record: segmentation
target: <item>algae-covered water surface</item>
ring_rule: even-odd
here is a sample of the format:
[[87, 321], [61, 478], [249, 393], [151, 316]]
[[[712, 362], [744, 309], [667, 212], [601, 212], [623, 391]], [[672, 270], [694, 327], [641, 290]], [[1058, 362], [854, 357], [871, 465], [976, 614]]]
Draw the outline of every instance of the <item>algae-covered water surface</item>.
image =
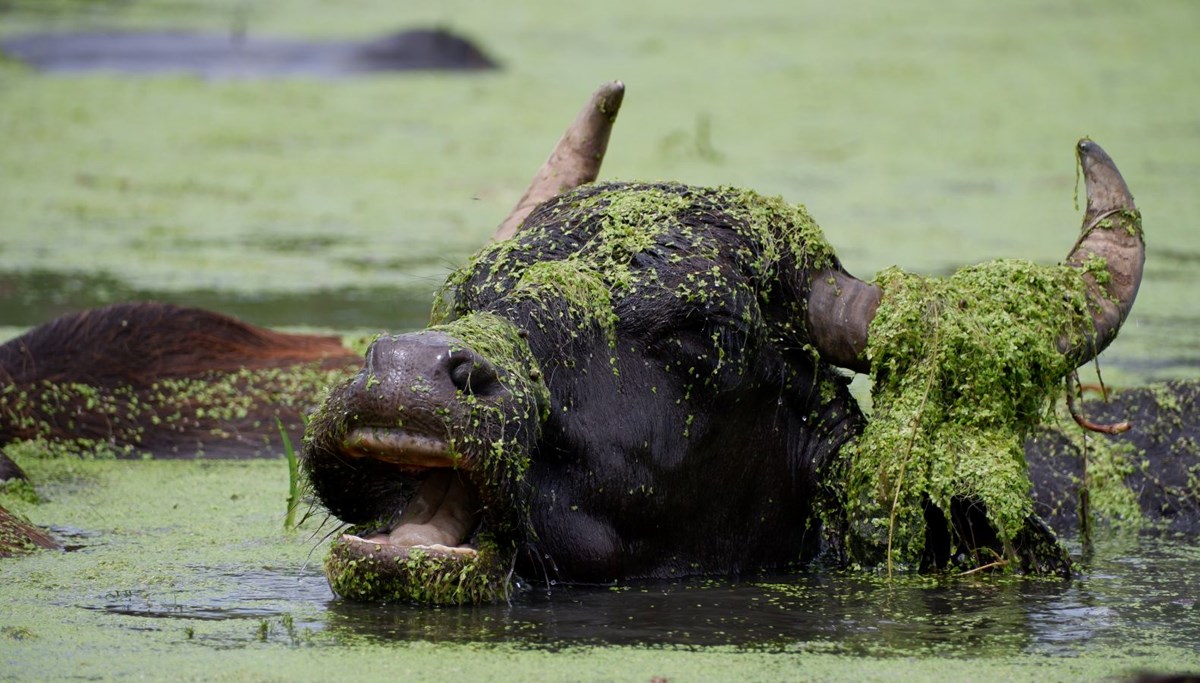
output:
[[282, 460], [251, 462], [144, 462], [35, 460], [28, 463], [43, 502], [32, 504], [13, 491], [0, 496], [0, 503], [46, 523], [70, 546], [68, 552], [45, 552], [1, 562], [0, 678], [25, 680], [136, 677], [182, 680], [303, 680], [460, 677], [466, 680], [712, 680], [977, 680], [998, 675], [1043, 680], [1093, 680], [1138, 669], [1196, 669], [1200, 664], [1200, 587], [1193, 571], [1200, 549], [1163, 539], [1114, 538], [1099, 547], [1074, 581], [986, 577], [898, 579], [826, 572], [622, 586], [526, 586], [507, 604], [459, 609], [352, 603], [335, 600], [319, 570], [326, 530], [315, 518], [293, 531], [283, 531], [288, 476]]
[[[1078, 235], [1071, 145], [1083, 134], [1098, 139], [1119, 163], [1144, 215], [1148, 265], [1138, 301], [1121, 337], [1100, 357], [1107, 381], [1121, 385], [1199, 374], [1200, 309], [1195, 302], [1200, 243], [1192, 230], [1200, 178], [1200, 6], [1184, 0], [1147, 3], [1003, 0], [980, 4], [757, 1], [702, 7], [682, 2], [530, 3], [232, 0], [208, 3], [14, 0], [0, 3], [0, 38], [44, 30], [181, 29], [287, 37], [364, 38], [410, 27], [443, 25], [477, 41], [503, 68], [493, 72], [379, 74], [357, 78], [213, 79], [197, 75], [45, 74], [6, 58], [0, 66], [0, 335], [11, 335], [65, 311], [140, 297], [202, 305], [267, 325], [359, 332], [424, 327], [434, 290], [490, 236], [587, 93], [602, 81], [622, 78], [629, 88], [603, 176], [743, 186], [805, 204], [849, 270], [865, 278], [891, 265], [938, 276], [964, 264], [1003, 256], [1057, 263]], [[233, 680], [421, 679], [668, 680], [1088, 680], [1140, 670], [1200, 670], [1200, 547], [1178, 539], [1109, 534], [1088, 555], [1075, 548], [1081, 574], [1068, 582], [991, 577], [885, 579], [827, 572], [614, 587], [530, 585], [500, 606], [435, 609], [335, 600], [319, 570], [335, 524], [316, 518], [284, 531], [288, 475], [283, 459], [250, 462], [22, 459], [35, 487], [7, 487], [0, 504], [52, 530], [71, 548], [0, 561], [0, 679], [122, 678]]]
[[502, 67], [492, 72], [381, 74], [362, 78], [212, 79], [192, 74], [133, 76], [104, 72], [44, 75], [11, 60], [0, 61], [0, 207], [0, 325], [28, 327], [57, 312], [133, 295], [231, 308], [264, 323], [396, 330], [424, 325], [428, 299], [442, 279], [488, 238], [587, 93], [602, 81], [623, 78], [630, 92], [604, 168], [607, 178], [744, 186], [806, 204], [851, 272], [865, 278], [891, 265], [932, 275], [998, 256], [1060, 261], [1077, 235], [1071, 145], [1088, 134], [1115, 156], [1147, 218], [1147, 276], [1129, 326], [1104, 359], [1113, 382], [1196, 375], [1198, 314], [1192, 301], [1200, 244], [1188, 226], [1200, 206], [1192, 189], [1200, 178], [1200, 132], [1196, 124], [1200, 59], [1194, 33], [1200, 9], [1185, 0], [1151, 3], [1004, 0], [985, 6], [855, 1], [836, 5], [760, 0], [700, 12], [688, 2], [611, 2], [568, 10], [549, 2], [523, 3], [519, 12], [462, 1], [409, 3], [230, 0], [210, 3], [17, 0], [5, 4], [0, 38], [38, 31], [173, 28], [276, 37], [367, 38], [414, 26], [446, 26], [478, 42]]

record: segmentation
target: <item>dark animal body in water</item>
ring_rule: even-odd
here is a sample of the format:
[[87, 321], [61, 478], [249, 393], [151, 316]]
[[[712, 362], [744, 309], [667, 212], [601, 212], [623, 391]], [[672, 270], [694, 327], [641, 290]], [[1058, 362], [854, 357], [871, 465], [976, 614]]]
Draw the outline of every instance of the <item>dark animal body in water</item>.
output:
[[302, 434], [302, 414], [327, 384], [361, 365], [361, 357], [344, 347], [337, 337], [286, 334], [259, 328], [217, 313], [159, 303], [117, 304], [61, 317], [0, 346], [0, 448], [14, 441], [38, 440], [112, 449], [118, 454], [147, 454], [157, 457], [250, 457], [279, 453], [279, 423], [296, 439]]
[[[1026, 445], [1037, 513], [1059, 533], [1078, 532], [1081, 482], [1091, 480], [1092, 498], [1101, 485], [1124, 484], [1125, 490], [1117, 490], [1128, 497], [1124, 514], [1135, 516], [1141, 514], [1155, 531], [1193, 535], [1200, 533], [1200, 427], [1195, 416], [1200, 415], [1200, 380], [1176, 380], [1150, 386], [1124, 389], [1104, 398], [1096, 398], [1085, 403], [1090, 418], [1105, 423], [1130, 422], [1134, 428], [1116, 435], [1084, 441], [1078, 437], [1078, 431], [1045, 425], [1033, 434]], [[1118, 523], [1138, 520], [1111, 520]]]
[[277, 77], [297, 76], [338, 77], [377, 72], [420, 70], [483, 70], [496, 68], [496, 63], [468, 40], [441, 29], [406, 31], [367, 41], [322, 41], [164, 31], [152, 32], [40, 33], [9, 37], [0, 41], [0, 50], [34, 67], [52, 72], [107, 71], [142, 74], [189, 73], [216, 78]]
[[[454, 602], [494, 599], [505, 592], [510, 574], [550, 580], [593, 582], [778, 568], [824, 556], [833, 562], [882, 560], [884, 540], [859, 531], [845, 512], [861, 493], [848, 490], [847, 448], [870, 433], [835, 366], [874, 371], [878, 384], [893, 366], [866, 357], [875, 317], [896, 303], [844, 271], [805, 210], [743, 191], [674, 185], [587, 185], [521, 213], [513, 238], [488, 247], [449, 280], [430, 330], [376, 340], [359, 375], [332, 393], [309, 426], [302, 461], [318, 497], [336, 516], [361, 526], [335, 543], [327, 569], [336, 592], [352, 597]], [[1056, 275], [1047, 301], [1073, 300], [1066, 321], [1045, 327], [1040, 345], [1049, 349], [1047, 386], [1100, 351], [1115, 336], [1136, 295], [1144, 256], [1139, 217], [1117, 168], [1098, 145], [1082, 140], [1078, 147], [1089, 198], [1083, 234]], [[927, 503], [924, 567], [942, 567], [960, 558], [1000, 557], [1037, 571], [1065, 571], [1068, 561], [1046, 526], [1018, 506], [1014, 534], [994, 526], [988, 507], [969, 490]], [[1020, 432], [1000, 423], [1003, 442], [1020, 448]], [[957, 299], [937, 310], [971, 308]], [[1001, 451], [995, 460], [1022, 457]]]
[[[740, 190], [638, 184], [580, 185], [595, 178], [621, 89], [611, 85], [599, 92], [564, 138], [500, 232], [515, 237], [489, 246], [447, 282], [430, 330], [378, 338], [363, 361], [334, 340], [271, 334], [193, 310], [132, 306], [139, 334], [122, 338], [112, 322], [130, 319], [110, 312], [105, 327], [82, 324], [92, 313], [69, 316], [0, 347], [0, 366], [17, 389], [109, 381], [89, 376], [116, 351], [128, 360], [111, 378], [115, 385], [146, 386], [199, 346], [194, 331], [223, 320], [260, 345], [228, 345], [212, 355], [178, 364], [181, 373], [219, 383], [248, 367], [317, 365], [343, 381], [318, 408], [305, 438], [303, 464], [314, 491], [329, 510], [358, 527], [334, 543], [327, 569], [336, 591], [353, 598], [456, 602], [493, 600], [510, 590], [512, 576], [588, 582], [781, 568], [823, 555], [833, 562], [845, 562], [839, 459], [867, 425], [836, 366], [865, 370], [868, 328], [881, 299], [879, 289], [846, 274], [804, 209]], [[1141, 267], [1141, 232], [1131, 228], [1132, 200], [1107, 154], [1086, 140], [1079, 148], [1089, 189], [1088, 228], [1068, 259], [1089, 277], [1103, 271], [1112, 286], [1084, 310], [1086, 343], [1064, 335], [1059, 346], [1071, 363], [1082, 363], [1111, 340], [1132, 303]], [[974, 500], [961, 499], [937, 528], [958, 534], [930, 540], [929, 567], [944, 566], [955, 553], [981, 547], [997, 553], [1040, 554], [1053, 539], [1035, 519], [1016, 541], [999, 539]], [[208, 452], [222, 439], [197, 439], [197, 432], [101, 426], [90, 438], [157, 451], [184, 435], [180, 454], [198, 443]], [[39, 424], [46, 439], [70, 438], [81, 425], [56, 414], [31, 416], [27, 409], [0, 411], [0, 432], [8, 439], [39, 437], [22, 425]], [[315, 394], [280, 390], [290, 417], [314, 402]], [[52, 359], [78, 354], [69, 372], [44, 376], [17, 368], [53, 369]], [[142, 354], [162, 357], [144, 376], [124, 377]], [[1033, 464], [1035, 491], [1059, 482]], [[262, 419], [252, 421], [254, 444], [262, 444]], [[1030, 463], [1042, 457], [1033, 440]], [[174, 325], [175, 315], [200, 321]]]
[[[439, 545], [455, 549], [489, 533], [511, 554], [513, 539], [529, 542], [516, 557], [517, 574], [589, 582], [752, 571], [812, 559], [821, 548], [820, 525], [815, 522], [822, 480], [841, 445], [861, 429], [862, 419], [841, 375], [809, 351], [803, 298], [814, 275], [838, 267], [804, 211], [741, 190], [711, 190], [678, 185], [596, 184], [563, 195], [536, 208], [512, 240], [494, 245], [453, 278], [441, 324], [428, 331], [380, 338], [370, 348], [362, 374], [333, 394], [310, 426], [304, 461], [318, 497], [341, 519], [362, 524], [382, 519], [393, 544], [427, 533]], [[436, 510], [433, 521], [396, 522], [391, 516], [410, 496]]]

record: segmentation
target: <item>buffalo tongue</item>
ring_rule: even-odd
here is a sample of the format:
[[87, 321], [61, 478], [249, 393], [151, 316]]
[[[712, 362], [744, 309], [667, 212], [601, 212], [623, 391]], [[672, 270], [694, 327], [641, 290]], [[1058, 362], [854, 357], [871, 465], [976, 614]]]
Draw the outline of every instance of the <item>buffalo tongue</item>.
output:
[[439, 545], [453, 548], [463, 543], [475, 527], [477, 521], [475, 511], [479, 508], [471, 489], [463, 480], [458, 471], [450, 469], [435, 469], [427, 476], [406, 506], [398, 522], [385, 538], [369, 538], [398, 546], [430, 546]]

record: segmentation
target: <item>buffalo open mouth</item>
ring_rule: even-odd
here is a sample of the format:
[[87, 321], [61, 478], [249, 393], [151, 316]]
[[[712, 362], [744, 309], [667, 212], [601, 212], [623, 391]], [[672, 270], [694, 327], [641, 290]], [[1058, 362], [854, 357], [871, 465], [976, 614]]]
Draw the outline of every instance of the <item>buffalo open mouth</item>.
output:
[[352, 457], [364, 457], [394, 465], [398, 471], [418, 480], [415, 491], [388, 528], [364, 535], [344, 534], [340, 540], [371, 554], [382, 552], [397, 556], [407, 556], [412, 548], [429, 554], [473, 556], [478, 552], [469, 542], [480, 521], [480, 503], [478, 490], [463, 467], [463, 459], [455, 455], [447, 442], [439, 438], [395, 429], [367, 427], [350, 430], [343, 441], [343, 453]]
[[387, 527], [343, 533], [333, 544], [325, 569], [333, 590], [344, 597], [363, 600], [406, 601], [440, 604], [489, 601], [503, 587], [494, 552], [479, 543], [483, 506], [479, 487], [473, 482], [467, 460], [456, 454], [450, 444], [441, 438], [390, 428], [362, 427], [349, 430], [339, 448], [344, 457], [369, 459], [395, 467], [397, 474], [414, 480], [416, 489]]

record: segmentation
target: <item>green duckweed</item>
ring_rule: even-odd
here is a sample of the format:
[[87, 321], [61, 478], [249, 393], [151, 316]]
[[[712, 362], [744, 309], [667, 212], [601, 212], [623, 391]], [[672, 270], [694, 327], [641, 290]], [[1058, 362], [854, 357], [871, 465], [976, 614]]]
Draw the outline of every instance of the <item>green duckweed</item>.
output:
[[385, 552], [383, 545], [377, 555], [364, 555], [342, 541], [335, 541], [325, 562], [325, 569], [332, 591], [345, 598], [362, 601], [403, 602], [427, 605], [452, 605], [488, 603], [507, 599], [510, 589], [505, 569], [493, 542], [481, 540], [475, 556], [444, 555], [419, 548], [412, 548], [401, 554]]
[[[215, 372], [196, 377], [161, 379], [144, 388], [127, 385], [98, 386], [81, 382], [40, 381], [31, 385], [8, 385], [0, 390], [0, 423], [6, 424], [19, 439], [36, 445], [25, 453], [33, 457], [80, 456], [90, 457], [189, 456], [204, 452], [205, 447], [246, 449], [274, 453], [270, 438], [276, 431], [275, 419], [296, 420], [291, 416], [308, 408], [333, 385], [351, 372], [349, 368], [328, 368], [319, 361], [286, 367]], [[63, 434], [88, 435], [63, 438]]]
[[926, 536], [925, 504], [935, 506], [948, 521], [953, 498], [982, 503], [988, 520], [1006, 546], [1016, 538], [1032, 511], [1029, 479], [1023, 451], [1024, 439], [1041, 421], [1062, 391], [1062, 378], [1074, 369], [1059, 349], [1059, 339], [1072, 337], [1091, 326], [1083, 271], [1066, 266], [1048, 267], [1021, 261], [1002, 260], [963, 269], [946, 279], [923, 278], [891, 268], [877, 276], [884, 297], [870, 329], [868, 355], [872, 368], [874, 413], [862, 436], [846, 450], [845, 501], [850, 526], [850, 546], [860, 560], [914, 568], [919, 564]]

